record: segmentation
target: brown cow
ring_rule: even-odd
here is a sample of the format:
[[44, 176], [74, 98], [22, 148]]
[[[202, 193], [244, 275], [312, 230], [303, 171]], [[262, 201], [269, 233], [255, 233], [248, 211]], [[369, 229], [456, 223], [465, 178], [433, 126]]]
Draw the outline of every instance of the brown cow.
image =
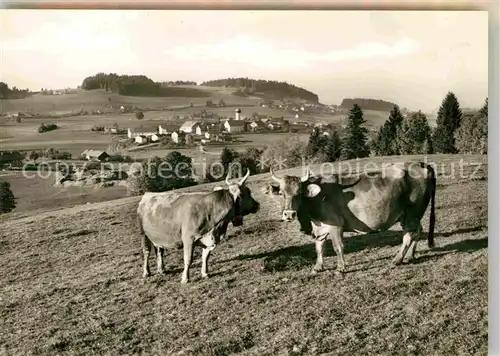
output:
[[259, 209], [259, 203], [252, 198], [250, 189], [244, 185], [250, 173], [249, 171], [238, 183], [229, 182], [229, 174], [226, 179], [227, 189], [215, 188], [213, 192], [181, 193], [145, 193], [142, 198], [137, 208], [138, 222], [142, 235], [143, 267], [143, 277], [150, 276], [148, 262], [151, 245], [155, 247], [157, 258], [157, 273], [165, 273], [163, 263], [163, 248], [184, 248], [184, 268], [181, 282], [186, 284], [189, 280], [189, 270], [192, 260], [193, 249], [195, 245], [203, 245], [201, 277], [208, 277], [207, 268], [207, 262], [210, 253], [220, 241], [220, 237], [225, 234], [229, 221], [235, 226], [241, 226], [245, 215], [256, 213]]

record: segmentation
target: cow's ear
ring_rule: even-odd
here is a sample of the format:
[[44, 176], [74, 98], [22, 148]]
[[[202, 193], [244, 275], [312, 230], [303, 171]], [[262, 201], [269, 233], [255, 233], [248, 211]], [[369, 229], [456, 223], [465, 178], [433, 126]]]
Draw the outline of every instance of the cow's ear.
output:
[[265, 194], [270, 195], [279, 195], [280, 188], [278, 185], [274, 185], [270, 184], [262, 188], [262, 192]]
[[321, 191], [321, 187], [315, 184], [311, 184], [307, 186], [307, 197], [311, 198], [317, 196]]

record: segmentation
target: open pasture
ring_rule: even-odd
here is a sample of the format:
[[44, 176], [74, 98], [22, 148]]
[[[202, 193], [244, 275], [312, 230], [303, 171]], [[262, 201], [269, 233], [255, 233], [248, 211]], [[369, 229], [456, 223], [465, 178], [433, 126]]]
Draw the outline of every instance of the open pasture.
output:
[[[392, 267], [390, 262], [401, 241], [400, 227], [375, 235], [350, 235], [345, 238], [346, 265], [348, 272], [343, 279], [334, 276], [335, 254], [327, 243], [325, 271], [313, 277], [310, 273], [316, 255], [312, 242], [298, 233], [298, 225], [280, 223], [278, 205], [266, 199], [259, 189], [271, 180], [268, 175], [251, 176], [248, 182], [254, 196], [262, 205], [259, 214], [247, 217], [242, 228], [229, 227], [229, 237], [214, 250], [210, 266], [211, 279], [200, 280], [200, 252], [196, 253], [189, 285], [181, 285], [182, 255], [180, 251], [167, 251], [165, 260], [168, 275], [142, 280], [140, 242], [132, 219], [138, 197], [72, 207], [63, 211], [4, 215], [0, 221], [1, 316], [0, 349], [3, 354], [41, 355], [126, 354], [202, 355], [263, 355], [376, 354], [393, 355], [440, 354], [467, 355], [487, 353], [488, 291], [487, 265], [488, 261], [487, 156], [433, 155], [427, 160], [437, 163], [438, 183], [436, 201], [436, 247], [429, 251], [424, 240], [418, 244], [415, 264]], [[412, 157], [371, 158], [358, 161], [376, 163], [423, 159]], [[186, 189], [210, 191], [215, 184]], [[300, 168], [276, 173], [301, 175]], [[428, 230], [428, 212], [423, 220], [424, 232]], [[475, 164], [459, 167], [460, 161]]]

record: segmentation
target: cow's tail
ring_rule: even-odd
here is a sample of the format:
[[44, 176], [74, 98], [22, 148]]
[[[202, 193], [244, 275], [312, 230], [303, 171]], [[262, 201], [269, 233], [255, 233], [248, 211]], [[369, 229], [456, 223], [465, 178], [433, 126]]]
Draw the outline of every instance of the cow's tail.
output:
[[437, 187], [436, 179], [436, 175], [434, 169], [429, 165], [427, 165], [427, 169], [430, 174], [430, 181], [431, 185], [430, 189], [431, 201], [431, 207], [429, 223], [428, 242], [428, 247], [431, 248], [435, 246], [434, 240], [435, 218], [435, 203], [436, 185]]

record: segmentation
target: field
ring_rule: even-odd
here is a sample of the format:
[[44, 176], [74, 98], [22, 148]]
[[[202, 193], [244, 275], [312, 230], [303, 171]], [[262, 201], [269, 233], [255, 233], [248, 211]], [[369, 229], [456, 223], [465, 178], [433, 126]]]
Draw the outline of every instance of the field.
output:
[[[17, 124], [13, 118], [0, 118], [0, 143], [2, 150], [36, 150], [46, 148], [53, 148], [63, 151], [70, 151], [75, 158], [86, 149], [106, 150], [111, 140], [109, 135], [89, 130], [94, 126], [109, 126], [115, 123], [121, 128], [133, 128], [139, 131], [141, 127], [150, 128], [171, 120], [177, 115], [181, 119], [205, 108], [205, 102], [209, 99], [216, 103], [223, 99], [229, 107], [207, 108], [217, 116], [234, 117], [234, 108], [240, 106], [243, 116], [250, 116], [255, 112], [276, 117], [283, 117], [291, 121], [295, 120], [294, 114], [277, 109], [258, 106], [259, 97], [243, 97], [232, 95], [232, 89], [203, 87], [195, 87], [205, 92], [207, 97], [146, 98], [121, 96], [100, 90], [85, 91], [77, 90], [75, 94], [59, 95], [35, 95], [25, 99], [1, 100], [0, 114], [23, 112], [29, 111], [41, 115], [52, 115], [52, 117], [27, 117]], [[102, 115], [92, 115], [64, 117], [60, 115], [77, 114], [82, 109], [90, 112], [94, 110], [109, 111], [110, 104], [116, 108], [128, 103], [145, 109], [145, 119], [138, 121], [133, 114], [121, 114], [115, 110]], [[310, 122], [341, 123], [347, 115], [335, 114], [305, 114], [298, 120]], [[366, 110], [364, 114], [367, 128], [376, 128], [388, 118], [388, 113]], [[242, 147], [263, 147], [269, 140], [273, 140], [273, 135], [253, 135], [244, 138], [245, 143]], [[56, 123], [60, 128], [50, 132], [38, 133], [37, 130], [41, 123]], [[431, 125], [434, 121], [429, 117]]]
[[[278, 206], [265, 198], [259, 189], [270, 180], [268, 175], [250, 176], [249, 186], [262, 207], [259, 213], [246, 219], [243, 228], [230, 227], [228, 238], [216, 248], [210, 262], [211, 279], [203, 280], [199, 276], [200, 252], [196, 251], [191, 284], [181, 286], [182, 252], [173, 250], [166, 254], [167, 275], [142, 280], [140, 244], [133, 221], [136, 197], [75, 206], [61, 211], [25, 209], [22, 213], [10, 213], [0, 217], [1, 320], [0, 353], [10, 355], [160, 354], [165, 355], [317, 355], [321, 354], [448, 355], [486, 355], [488, 336], [488, 264], [487, 156], [434, 155], [428, 160], [438, 164], [436, 247], [430, 251], [423, 240], [417, 248], [417, 262], [392, 268], [390, 261], [401, 243], [400, 226], [386, 233], [364, 236], [352, 235], [345, 238], [347, 273], [343, 279], [334, 275], [335, 255], [331, 247], [327, 246], [325, 264], [326, 271], [314, 276], [310, 274], [315, 256], [313, 242], [297, 233], [297, 225], [279, 222]], [[378, 163], [407, 160], [419, 160], [423, 157], [378, 157], [358, 161]], [[193, 190], [211, 190], [214, 184], [189, 188]], [[466, 162], [462, 176], [458, 166], [461, 160]], [[423, 220], [424, 232], [428, 227], [428, 214]], [[300, 169], [292, 169], [284, 173], [300, 174]]]

